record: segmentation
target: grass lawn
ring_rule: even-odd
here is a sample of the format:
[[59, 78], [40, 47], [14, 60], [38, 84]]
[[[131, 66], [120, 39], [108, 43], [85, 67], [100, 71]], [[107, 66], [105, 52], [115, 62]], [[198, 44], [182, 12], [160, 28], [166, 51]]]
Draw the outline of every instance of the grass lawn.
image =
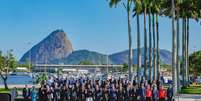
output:
[[181, 89], [180, 93], [183, 94], [201, 94], [201, 87], [187, 87], [189, 88], [185, 88]]
[[[0, 93], [10, 93], [11, 91], [11, 89], [5, 90], [7, 89], [1, 88], [0, 89]], [[17, 88], [18, 93], [19, 92], [22, 92], [23, 89], [21, 88]]]
[[0, 88], [0, 93], [10, 93], [10, 89], [7, 90], [3, 88]]

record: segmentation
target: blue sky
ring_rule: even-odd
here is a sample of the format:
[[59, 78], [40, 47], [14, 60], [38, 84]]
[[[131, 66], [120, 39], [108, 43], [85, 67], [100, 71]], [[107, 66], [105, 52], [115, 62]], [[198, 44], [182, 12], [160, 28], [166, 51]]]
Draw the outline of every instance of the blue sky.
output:
[[[74, 50], [85, 49], [95, 51], [106, 54], [109, 54], [117, 52], [128, 49], [128, 42], [126, 13], [121, 4], [115, 8], [110, 8], [108, 4], [107, 0], [1, 0], [0, 7], [0, 46], [0, 50], [5, 52], [9, 49], [14, 49], [15, 54], [18, 59], [29, 49], [40, 41], [53, 31], [57, 29], [63, 29], [67, 34], [73, 45]], [[172, 41], [171, 40], [171, 20], [167, 18], [160, 18], [160, 48], [171, 50]], [[190, 53], [196, 49], [201, 49], [200, 41], [201, 35], [201, 26], [194, 21], [191, 21], [190, 34]], [[136, 24], [135, 17], [132, 21], [132, 30], [133, 48], [136, 48]], [[143, 21], [141, 16], [141, 29], [143, 26]], [[31, 41], [31, 45], [27, 44]], [[140, 31], [143, 33], [143, 30]], [[143, 45], [143, 38], [142, 43]]]

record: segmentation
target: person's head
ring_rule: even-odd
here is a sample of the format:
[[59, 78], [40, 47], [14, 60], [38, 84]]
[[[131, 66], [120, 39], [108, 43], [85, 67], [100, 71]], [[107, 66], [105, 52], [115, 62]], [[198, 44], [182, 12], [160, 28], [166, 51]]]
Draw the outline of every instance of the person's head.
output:
[[154, 86], [153, 89], [156, 90], [157, 90], [157, 86]]
[[169, 88], [172, 88], [172, 86], [173, 85], [169, 84]]
[[141, 88], [145, 87], [144, 86], [144, 83], [141, 83]]
[[14, 86], [13, 90], [17, 90], [16, 86], [15, 88]]
[[32, 86], [32, 90], [35, 90], [35, 86]]
[[160, 89], [164, 89], [163, 85], [162, 85], [158, 88]]
[[148, 83], [147, 88], [148, 89], [150, 89], [150, 85]]

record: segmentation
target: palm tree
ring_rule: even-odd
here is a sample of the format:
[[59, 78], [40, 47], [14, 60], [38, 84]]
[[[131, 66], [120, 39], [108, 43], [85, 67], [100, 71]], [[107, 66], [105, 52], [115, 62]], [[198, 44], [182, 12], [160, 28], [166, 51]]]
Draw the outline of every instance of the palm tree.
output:
[[157, 60], [156, 66], [157, 64], [156, 68], [157, 66], [157, 78], [159, 81], [160, 77], [160, 56], [159, 41], [159, 22], [158, 18], [161, 11], [162, 1], [164, 0], [155, 0], [154, 5], [154, 7], [153, 5], [156, 15], [156, 51], [157, 57], [156, 62]]
[[182, 62], [183, 60], [182, 69], [183, 85], [183, 86], [187, 86], [188, 82], [189, 82], [189, 78], [188, 74], [189, 70], [188, 71], [189, 63], [188, 64], [189, 58], [189, 33], [190, 35], [189, 30], [189, 19], [191, 18], [197, 20], [199, 19], [200, 11], [199, 6], [195, 6], [201, 4], [199, 0], [183, 0], [180, 9], [181, 7], [180, 13], [181, 11], [181, 17], [183, 18], [182, 29]]
[[151, 16], [149, 11], [149, 69], [150, 67], [149, 72], [149, 80], [152, 81], [152, 40], [151, 27]]
[[176, 80], [177, 82], [176, 71], [176, 57], [177, 59], [176, 52], [176, 47], [177, 43], [176, 38], [177, 34], [176, 36], [177, 32], [176, 34], [175, 21], [175, 0], [171, 0], [172, 8], [172, 54], [173, 52], [172, 57], [172, 73], [173, 87], [173, 95], [174, 97], [177, 92], [177, 87]]
[[121, 1], [123, 2], [123, 5], [126, 10], [127, 16], [128, 31], [128, 39], [129, 47], [128, 45], [129, 49], [128, 61], [129, 73], [129, 80], [133, 79], [132, 78], [132, 74], [131, 73], [133, 69], [132, 70], [132, 66], [133, 62], [132, 64], [133, 57], [132, 52], [132, 42], [131, 27], [131, 5], [132, 7], [131, 3], [132, 5], [132, 0], [126, 0], [124, 3], [123, 0], [111, 0], [110, 1], [109, 3], [110, 7], [115, 6]]
[[138, 53], [138, 57], [137, 70], [137, 76], [139, 82], [140, 80], [140, 75], [141, 61], [141, 51], [140, 38], [140, 27], [139, 18], [139, 14], [137, 14], [137, 45]]
[[[179, 23], [179, 19], [177, 14], [177, 64], [176, 62], [177, 66], [177, 80], [178, 92], [180, 89], [180, 77], [179, 79], [180, 73], [180, 58], [179, 54], [180, 44], [180, 33], [179, 28], [180, 30]], [[177, 11], [177, 13], [178, 13], [178, 12]]]
[[147, 61], [148, 57], [147, 52], [148, 54], [147, 43], [147, 33], [146, 22], [146, 18], [147, 10], [148, 0], [143, 0], [143, 4], [144, 16], [144, 49], [145, 47], [144, 52], [144, 75], [146, 80], [147, 78]]
[[157, 56], [157, 64], [156, 62], [157, 66], [157, 75], [158, 77], [157, 78], [159, 81], [160, 77], [160, 55], [159, 42], [159, 25], [158, 18], [158, 14], [156, 14], [156, 45], [157, 49], [156, 47], [157, 53], [156, 52]]
[[139, 83], [140, 79], [140, 75], [141, 61], [141, 51], [140, 36], [140, 21], [139, 23], [140, 19], [139, 21], [139, 16], [142, 11], [142, 5], [140, 0], [135, 0], [134, 4], [135, 2], [135, 7], [133, 11], [135, 12], [134, 17], [136, 14], [137, 18], [136, 16], [137, 28], [137, 45], [138, 55], [137, 59], [138, 57], [137, 68], [137, 79]]
[[157, 78], [157, 74], [156, 65], [156, 46], [154, 45], [156, 45], [155, 41], [156, 43], [155, 36], [155, 15], [156, 14], [152, 13], [152, 27], [153, 25], [152, 29], [153, 27], [152, 33], [153, 31], [153, 54], [154, 52], [153, 60], [154, 74], [153, 72], [154, 76], [154, 80], [158, 79]]

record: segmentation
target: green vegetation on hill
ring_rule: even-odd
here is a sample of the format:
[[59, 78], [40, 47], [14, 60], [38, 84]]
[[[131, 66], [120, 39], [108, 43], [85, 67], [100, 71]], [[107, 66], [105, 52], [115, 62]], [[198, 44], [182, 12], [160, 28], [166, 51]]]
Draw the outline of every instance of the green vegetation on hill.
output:
[[182, 88], [180, 92], [182, 94], [201, 94], [201, 87], [189, 87], [185, 88]]
[[201, 75], [201, 50], [196, 52], [195, 52], [190, 55], [189, 58], [190, 70], [189, 68], [190, 73], [194, 75], [194, 76], [198, 76]]

